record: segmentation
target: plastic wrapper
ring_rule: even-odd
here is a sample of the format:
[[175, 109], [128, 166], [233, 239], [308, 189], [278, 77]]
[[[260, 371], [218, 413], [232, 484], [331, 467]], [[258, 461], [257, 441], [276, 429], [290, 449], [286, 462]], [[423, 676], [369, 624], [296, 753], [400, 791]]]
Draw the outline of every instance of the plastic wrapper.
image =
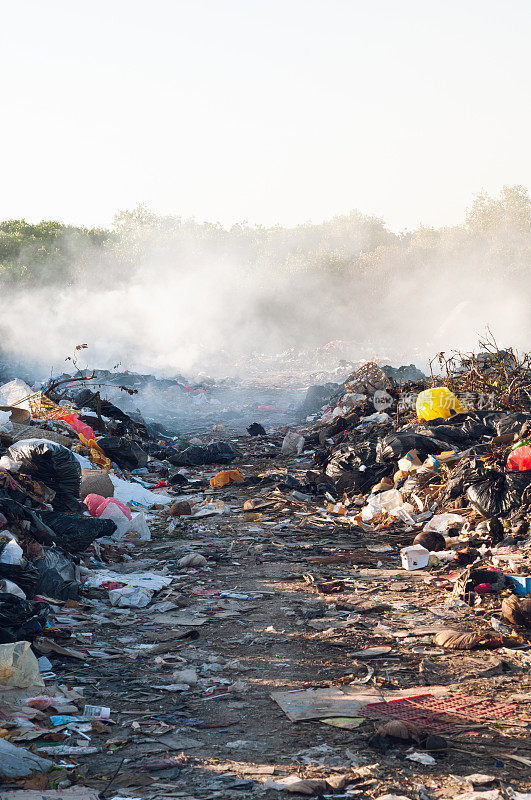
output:
[[24, 600], [10, 593], [0, 593], [0, 642], [5, 643], [20, 641], [31, 641], [42, 633], [46, 624], [49, 608], [45, 603], [36, 603]]
[[55, 492], [55, 497], [52, 504], [54, 509], [60, 511], [79, 511], [79, 506], [81, 479], [81, 467], [72, 452], [64, 446], [46, 439], [26, 439], [15, 443], [8, 449], [7, 455], [20, 465], [21, 470], [33, 478], [40, 481]]

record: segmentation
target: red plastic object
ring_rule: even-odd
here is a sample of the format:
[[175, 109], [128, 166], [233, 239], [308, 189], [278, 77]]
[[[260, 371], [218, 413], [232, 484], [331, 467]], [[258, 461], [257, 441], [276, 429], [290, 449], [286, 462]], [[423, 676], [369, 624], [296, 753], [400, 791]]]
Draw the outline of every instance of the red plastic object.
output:
[[81, 433], [87, 441], [94, 440], [96, 437], [94, 430], [87, 424], [80, 421], [78, 415], [65, 415], [56, 418], [64, 421], [72, 427], [77, 433]]
[[522, 471], [531, 470], [531, 447], [526, 445], [523, 446], [519, 447], [511, 452], [507, 460], [507, 467], [512, 470]]
[[91, 516], [100, 517], [104, 510], [111, 504], [116, 505], [125, 515], [127, 519], [132, 520], [132, 514], [129, 507], [112, 497], [110, 498], [105, 498], [96, 494], [88, 494], [85, 499], [84, 502]]
[[517, 708], [517, 704], [495, 703], [491, 700], [473, 696], [451, 695], [440, 698], [427, 694], [378, 703], [369, 704], [360, 711], [361, 715], [385, 720], [389, 719], [406, 720], [423, 729], [441, 732], [453, 730], [455, 726], [470, 723], [485, 723], [493, 719], [498, 719], [514, 712]]

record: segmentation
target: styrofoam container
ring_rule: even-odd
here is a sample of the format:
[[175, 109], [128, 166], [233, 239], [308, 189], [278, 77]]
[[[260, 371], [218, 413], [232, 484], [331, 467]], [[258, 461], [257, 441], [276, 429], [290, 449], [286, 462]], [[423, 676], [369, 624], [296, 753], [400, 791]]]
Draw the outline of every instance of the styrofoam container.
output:
[[406, 570], [410, 571], [423, 568], [427, 566], [429, 561], [429, 550], [421, 545], [416, 544], [403, 548], [400, 550], [402, 565]]

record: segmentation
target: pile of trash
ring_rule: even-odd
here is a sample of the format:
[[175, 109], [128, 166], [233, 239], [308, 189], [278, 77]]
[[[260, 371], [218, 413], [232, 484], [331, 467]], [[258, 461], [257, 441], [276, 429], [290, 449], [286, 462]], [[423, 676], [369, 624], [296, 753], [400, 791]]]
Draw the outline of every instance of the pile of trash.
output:
[[[495, 641], [502, 646], [507, 625], [531, 627], [531, 366], [527, 354], [520, 358], [510, 349], [452, 361], [444, 382], [437, 386], [426, 379], [399, 386], [376, 363], [369, 363], [351, 375], [323, 408], [316, 426], [304, 432], [304, 447], [314, 447], [314, 468], [296, 488], [300, 495], [323, 497], [330, 522], [367, 531], [411, 535], [411, 543], [400, 550], [401, 564], [407, 571], [437, 566], [437, 582], [477, 609], [486, 607], [502, 616], [494, 625], [498, 633], [467, 640], [468, 648]], [[491, 389], [490, 406], [482, 408], [470, 401]], [[443, 646], [464, 648], [450, 638]], [[448, 385], [468, 391], [452, 392]], [[460, 576], [454, 571], [467, 567]]]
[[[359, 750], [348, 750], [350, 767], [327, 769], [325, 743], [318, 758], [297, 762], [232, 766], [208, 796], [233, 797], [243, 790], [269, 798], [283, 792], [345, 796], [364, 793], [366, 786], [396, 791], [368, 767], [381, 754], [396, 754], [412, 768], [431, 767], [451, 746], [441, 733], [467, 734], [485, 720], [460, 710], [451, 716], [459, 699], [454, 687], [427, 680], [432, 661], [450, 652], [496, 651], [503, 654], [505, 672], [516, 675], [529, 663], [531, 637], [531, 373], [527, 356], [497, 351], [450, 362], [439, 379], [422, 376], [413, 366], [394, 370], [369, 361], [341, 382], [313, 386], [290, 426], [265, 427], [255, 419], [244, 434], [218, 423], [201, 436], [170, 435], [163, 426], [121, 409], [83, 376], [64, 378], [36, 391], [18, 378], [0, 386], [0, 779], [29, 799], [36, 787], [59, 799], [74, 782], [86, 800], [135, 786], [135, 796], [169, 796], [190, 780], [207, 780], [188, 770], [193, 760], [182, 751], [197, 749], [196, 764], [209, 764], [209, 781], [221, 759], [211, 756], [226, 732], [228, 748], [248, 756], [258, 747], [251, 733], [241, 740], [205, 708], [221, 698], [237, 711], [252, 697], [261, 714], [246, 713], [249, 727], [280, 706], [288, 724], [310, 719], [338, 736], [355, 730]], [[491, 719], [515, 727], [511, 758], [525, 765], [516, 734], [524, 727], [517, 702], [501, 704], [489, 697]], [[332, 645], [348, 655], [349, 671], [338, 678], [332, 667]], [[292, 679], [286, 647], [296, 648], [299, 634], [306, 636]], [[324, 648], [305, 679], [303, 663], [317, 645]], [[208, 743], [190, 737], [184, 725], [214, 733]], [[84, 756], [106, 759], [88, 778]], [[249, 694], [263, 688], [267, 668], [274, 674], [267, 697]], [[131, 757], [142, 766], [116, 776]], [[280, 614], [297, 621], [289, 636]], [[426, 690], [414, 694], [414, 672]], [[134, 748], [116, 762], [120, 749]], [[214, 652], [225, 646], [225, 660]], [[253, 614], [263, 615], [252, 629]]]

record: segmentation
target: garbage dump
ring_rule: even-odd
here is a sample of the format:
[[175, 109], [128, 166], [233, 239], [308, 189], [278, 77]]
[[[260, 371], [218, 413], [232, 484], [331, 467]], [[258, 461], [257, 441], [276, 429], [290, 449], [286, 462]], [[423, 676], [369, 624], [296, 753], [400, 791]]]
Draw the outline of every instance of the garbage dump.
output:
[[[0, 798], [276, 798], [287, 794], [335, 797], [488, 800], [528, 798], [531, 632], [531, 355], [495, 348], [453, 358], [428, 379], [412, 365], [394, 368], [374, 362], [348, 366], [307, 387], [281, 423], [246, 410], [231, 428], [226, 415], [209, 426], [202, 415], [197, 431], [169, 431], [168, 419], [147, 421], [136, 411], [125, 411], [88, 375], [65, 376], [39, 388], [14, 379], [0, 389]], [[131, 390], [158, 381], [153, 377], [111, 373], [98, 377]], [[182, 392], [184, 380], [167, 384], [168, 391]]]

